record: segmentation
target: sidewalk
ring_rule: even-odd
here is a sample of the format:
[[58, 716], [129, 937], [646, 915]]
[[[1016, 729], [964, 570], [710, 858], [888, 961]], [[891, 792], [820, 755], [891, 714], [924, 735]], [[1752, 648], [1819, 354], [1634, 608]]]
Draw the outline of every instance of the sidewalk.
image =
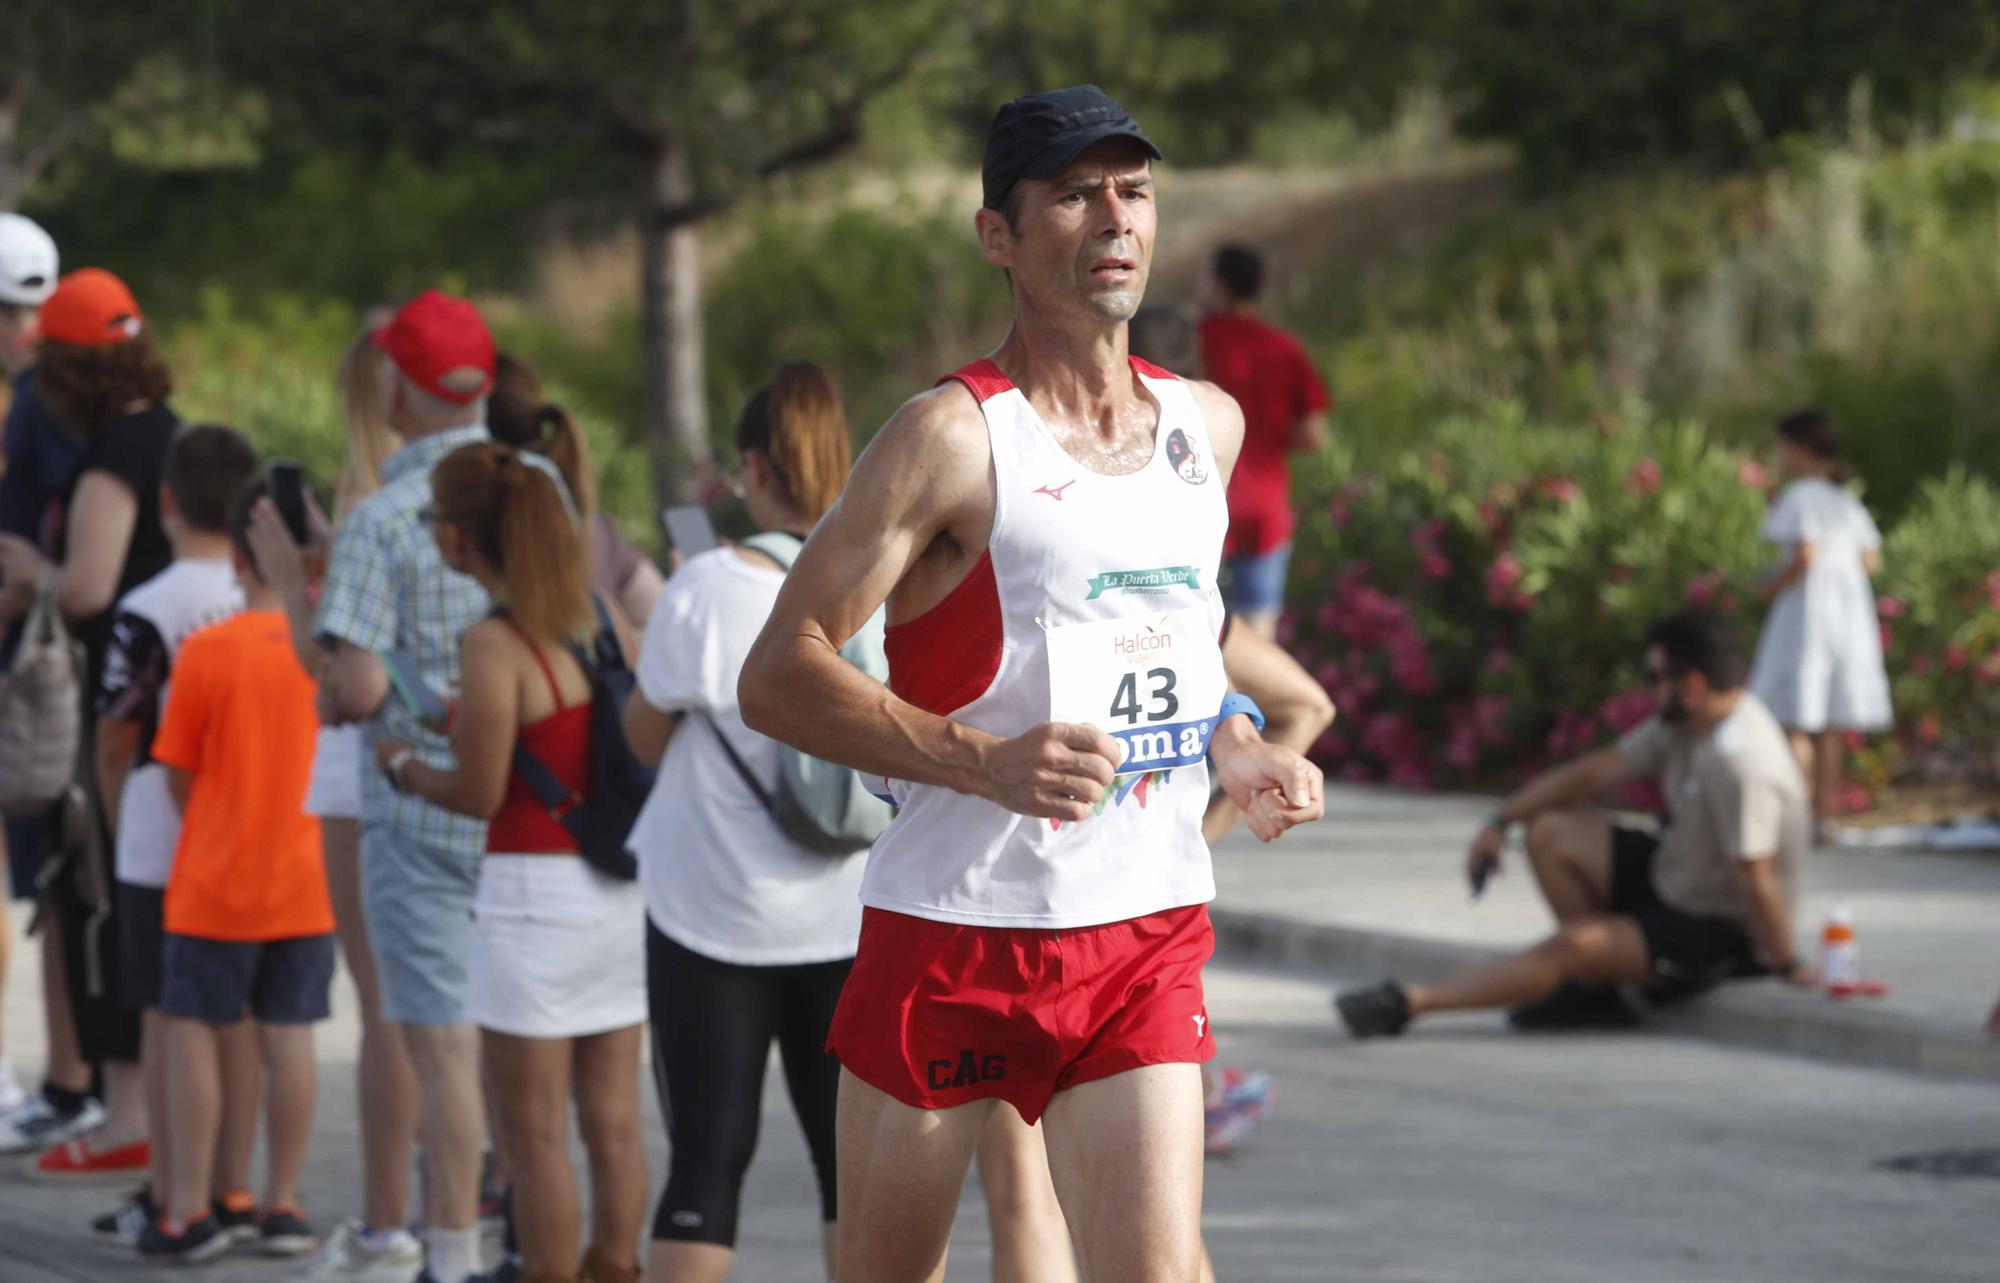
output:
[[[1264, 960], [1402, 976], [1419, 982], [1535, 941], [1552, 924], [1517, 845], [1482, 900], [1472, 902], [1463, 877], [1464, 848], [1493, 803], [1488, 799], [1329, 786], [1325, 823], [1264, 847], [1239, 828], [1215, 851], [1219, 897], [1212, 911], [1224, 949]], [[2000, 988], [2000, 856], [1838, 849], [1815, 852], [1806, 863], [1798, 925], [1801, 952], [1816, 960], [1820, 924], [1836, 899], [1855, 908], [1864, 975], [1888, 983], [1887, 998], [1836, 1001], [1764, 980], [1734, 984], [1663, 1017], [1661, 1022], [1698, 1036], [1863, 1063], [2000, 1081], [2000, 1048], [1983, 1034], [1983, 1022]]]

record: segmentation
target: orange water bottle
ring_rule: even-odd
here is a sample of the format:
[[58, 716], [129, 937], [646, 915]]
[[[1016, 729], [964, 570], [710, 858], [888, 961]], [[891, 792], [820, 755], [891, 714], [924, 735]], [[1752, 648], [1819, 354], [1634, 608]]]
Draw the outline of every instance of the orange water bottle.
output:
[[1862, 986], [1859, 952], [1855, 929], [1855, 916], [1850, 906], [1843, 902], [1837, 902], [1828, 914], [1823, 931], [1820, 977], [1826, 992], [1832, 996], [1845, 997], [1859, 992]]

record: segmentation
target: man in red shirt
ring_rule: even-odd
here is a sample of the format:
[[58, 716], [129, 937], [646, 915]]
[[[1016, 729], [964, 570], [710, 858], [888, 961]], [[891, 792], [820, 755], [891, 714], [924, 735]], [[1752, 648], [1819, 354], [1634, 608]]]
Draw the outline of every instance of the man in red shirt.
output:
[[1211, 265], [1211, 310], [1200, 322], [1205, 375], [1235, 399], [1245, 415], [1246, 430], [1241, 456], [1227, 492], [1230, 526], [1224, 549], [1224, 596], [1229, 609], [1266, 639], [1273, 637], [1282, 605], [1294, 523], [1290, 499], [1289, 451], [1316, 451], [1325, 444], [1330, 397], [1301, 342], [1260, 317], [1255, 303], [1263, 282], [1264, 264], [1259, 253], [1238, 244], [1218, 248]]

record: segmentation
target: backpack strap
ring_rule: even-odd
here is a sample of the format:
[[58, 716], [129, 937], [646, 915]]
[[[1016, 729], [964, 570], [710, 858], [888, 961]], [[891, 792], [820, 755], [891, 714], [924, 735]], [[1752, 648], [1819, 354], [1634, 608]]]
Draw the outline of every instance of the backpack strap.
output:
[[756, 552], [776, 563], [781, 570], [789, 573], [805, 540], [792, 532], [781, 530], [769, 530], [741, 541], [740, 546]]
[[512, 758], [512, 769], [554, 819], [560, 823], [567, 814], [583, 801], [582, 797], [564, 785], [538, 756], [521, 744], [517, 737]]
[[707, 726], [745, 785], [772, 819], [774, 823], [778, 822], [775, 800], [771, 792], [762, 785], [728, 740], [719, 724], [706, 714], [690, 710], [691, 714]]

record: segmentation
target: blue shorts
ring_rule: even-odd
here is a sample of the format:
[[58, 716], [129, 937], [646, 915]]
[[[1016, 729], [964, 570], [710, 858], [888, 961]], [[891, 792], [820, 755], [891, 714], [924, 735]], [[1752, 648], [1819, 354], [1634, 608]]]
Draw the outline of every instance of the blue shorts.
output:
[[361, 894], [364, 916], [378, 969], [385, 1018], [394, 1022], [433, 1026], [468, 1024], [468, 969], [474, 946], [473, 900], [478, 888], [481, 854], [455, 851], [419, 840], [387, 824], [370, 819], [361, 827]]
[[163, 1014], [219, 1025], [235, 1024], [248, 1012], [254, 1019], [267, 1024], [308, 1024], [328, 1019], [336, 953], [333, 934], [264, 941], [222, 941], [167, 932], [165, 939], [159, 1007]]
[[1250, 615], [1277, 614], [1283, 607], [1291, 546], [1287, 543], [1262, 554], [1225, 557], [1223, 563], [1222, 592], [1226, 606], [1232, 613]]

